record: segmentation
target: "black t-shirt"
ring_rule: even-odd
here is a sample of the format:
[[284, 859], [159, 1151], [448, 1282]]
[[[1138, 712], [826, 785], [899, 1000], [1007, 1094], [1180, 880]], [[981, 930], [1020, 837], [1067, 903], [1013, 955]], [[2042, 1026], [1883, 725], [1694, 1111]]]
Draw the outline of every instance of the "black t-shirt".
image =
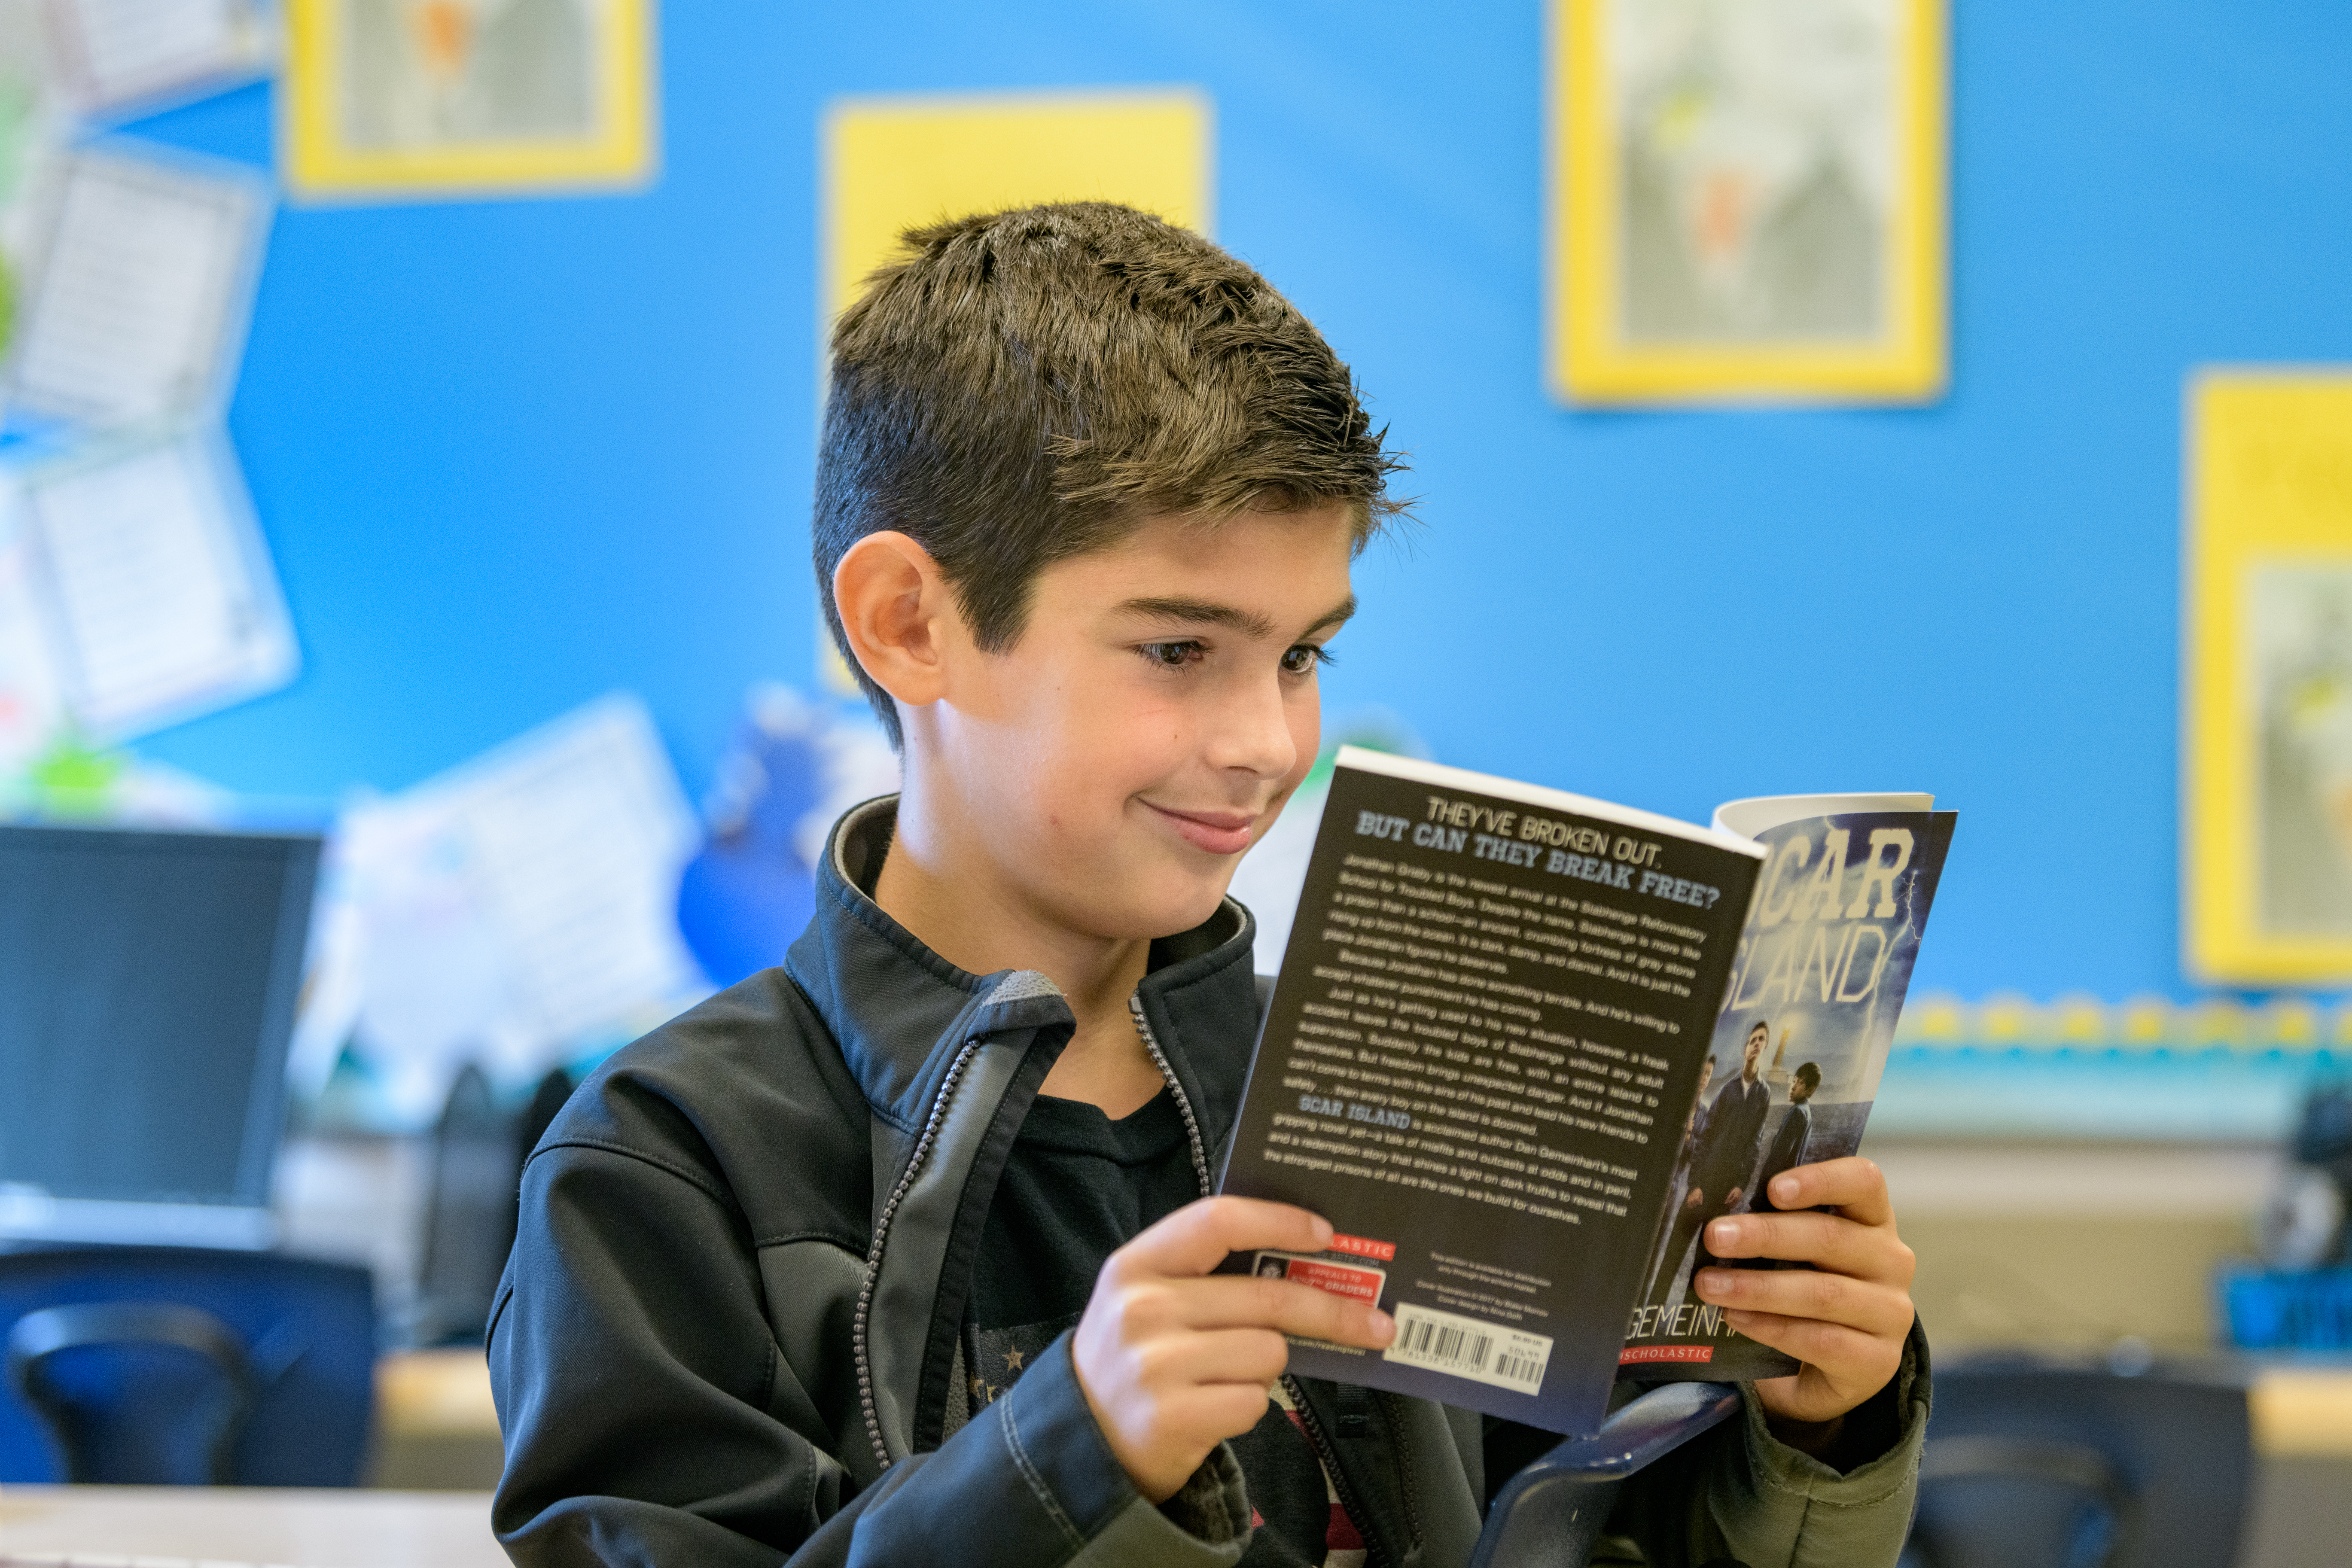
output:
[[[965, 1357], [974, 1406], [1002, 1396], [1033, 1358], [1082, 1317], [1104, 1260], [1141, 1230], [1201, 1195], [1183, 1123], [1172, 1097], [1164, 1089], [1145, 1106], [1116, 1122], [1090, 1103], [1042, 1096], [1036, 1098], [1007, 1161], [983, 1230], [965, 1328]], [[1243, 1563], [1248, 1568], [1325, 1564], [1329, 1549], [1353, 1545], [1353, 1531], [1333, 1504], [1313, 1447], [1293, 1421], [1272, 1404], [1255, 1429], [1233, 1441], [1259, 1527]]]

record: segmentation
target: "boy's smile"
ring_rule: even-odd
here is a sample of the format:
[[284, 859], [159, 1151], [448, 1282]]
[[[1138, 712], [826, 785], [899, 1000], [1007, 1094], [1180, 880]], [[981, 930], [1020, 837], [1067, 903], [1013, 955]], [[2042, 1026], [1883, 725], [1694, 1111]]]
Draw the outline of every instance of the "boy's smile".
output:
[[1162, 816], [1182, 839], [1209, 853], [1219, 856], [1237, 856], [1250, 847], [1260, 826], [1260, 816], [1244, 812], [1187, 812], [1163, 806], [1146, 799], [1141, 803]]

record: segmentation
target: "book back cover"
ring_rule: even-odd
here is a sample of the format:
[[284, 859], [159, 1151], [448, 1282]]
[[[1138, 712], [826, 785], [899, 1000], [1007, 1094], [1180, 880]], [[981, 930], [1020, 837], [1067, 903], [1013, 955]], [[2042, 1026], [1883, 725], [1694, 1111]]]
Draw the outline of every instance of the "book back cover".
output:
[[1221, 1190], [1310, 1207], [1341, 1232], [1323, 1254], [1240, 1254], [1227, 1267], [1281, 1275], [1376, 1302], [1398, 1319], [1398, 1339], [1384, 1353], [1294, 1341], [1292, 1371], [1419, 1395], [1563, 1432], [1592, 1432], [1604, 1414], [1628, 1313], [1636, 1300], [1764, 851], [1745, 838], [1531, 785], [1343, 749], [1224, 1169]]

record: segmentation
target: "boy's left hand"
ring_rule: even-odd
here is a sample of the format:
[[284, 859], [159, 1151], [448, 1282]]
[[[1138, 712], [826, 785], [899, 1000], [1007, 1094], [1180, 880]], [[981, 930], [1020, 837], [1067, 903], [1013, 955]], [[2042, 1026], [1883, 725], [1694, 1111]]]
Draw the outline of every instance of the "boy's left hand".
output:
[[1883, 1173], [1867, 1158], [1852, 1157], [1793, 1168], [1772, 1179], [1768, 1196], [1781, 1213], [1757, 1212], [1718, 1218], [1706, 1229], [1706, 1247], [1720, 1258], [1763, 1258], [1809, 1263], [1811, 1270], [1701, 1269], [1695, 1285], [1698, 1299], [1726, 1308], [1726, 1319], [1742, 1334], [1803, 1362], [1799, 1373], [1755, 1384], [1776, 1436], [1817, 1455], [1834, 1442], [1843, 1415], [1878, 1392], [1896, 1372], [1916, 1314], [1909, 1292], [1916, 1256], [1899, 1237]]

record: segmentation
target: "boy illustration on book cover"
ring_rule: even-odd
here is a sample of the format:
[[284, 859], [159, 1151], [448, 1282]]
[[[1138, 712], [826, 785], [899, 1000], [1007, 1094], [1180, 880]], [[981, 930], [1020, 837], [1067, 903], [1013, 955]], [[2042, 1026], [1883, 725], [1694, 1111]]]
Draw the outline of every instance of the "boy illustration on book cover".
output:
[[1685, 1131], [1672, 1196], [1629, 1329], [1622, 1365], [1625, 1376], [1743, 1379], [1784, 1374], [1794, 1363], [1737, 1334], [1689, 1289], [1697, 1269], [1726, 1265], [1706, 1249], [1706, 1226], [1723, 1215], [1773, 1210], [1769, 1184], [1784, 1170], [1855, 1154], [1886, 1058], [1956, 819], [1952, 813], [1870, 812], [1800, 818], [1754, 835], [1769, 851], [1714, 1032], [1708, 1066]]

